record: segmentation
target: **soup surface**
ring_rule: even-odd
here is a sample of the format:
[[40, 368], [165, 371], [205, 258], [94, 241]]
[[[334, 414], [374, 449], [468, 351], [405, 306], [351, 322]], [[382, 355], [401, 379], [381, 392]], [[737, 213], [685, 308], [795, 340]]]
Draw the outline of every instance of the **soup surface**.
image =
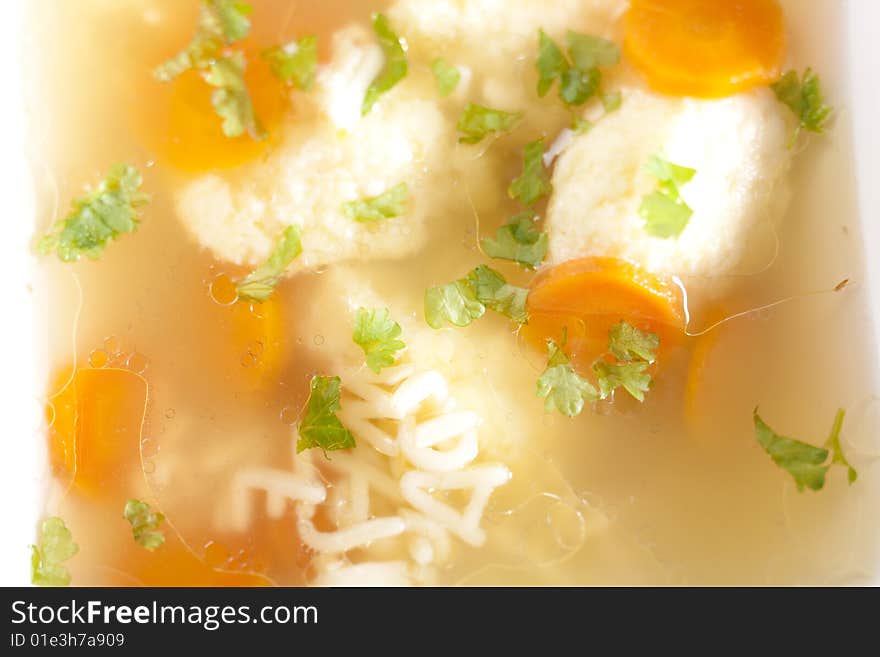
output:
[[[205, 79], [194, 70], [162, 83], [152, 71], [191, 41], [201, 6], [195, 0], [39, 0], [31, 3], [33, 151], [41, 197], [40, 232], [67, 214], [69, 204], [119, 161], [137, 168], [149, 197], [136, 232], [111, 242], [96, 261], [63, 262], [44, 255], [34, 295], [44, 312], [48, 463], [46, 515], [63, 518], [80, 550], [66, 565], [74, 585], [527, 584], [821, 584], [865, 582], [876, 576], [878, 517], [876, 357], [862, 282], [863, 247], [854, 202], [851, 143], [839, 35], [840, 2], [784, 2], [784, 70], [815, 67], [836, 114], [825, 135], [804, 135], [765, 156], [733, 145], [753, 138], [767, 150], [775, 120], [790, 134], [792, 115], [766, 88], [782, 70], [745, 88], [654, 89], [653, 70], [640, 70], [625, 2], [565, 1], [543, 13], [525, 0], [484, 25], [500, 3], [417, 2], [252, 0], [250, 33], [237, 45], [248, 58], [246, 83], [268, 138], [223, 136]], [[535, 385], [548, 366], [546, 339], [564, 344], [579, 376], [596, 384], [589, 344], [620, 319], [661, 337], [650, 388], [641, 403], [621, 388], [570, 417], [546, 406]], [[632, 262], [662, 282], [669, 315], [588, 317], [585, 324], [538, 309], [538, 290], [552, 267], [596, 257]], [[620, 109], [604, 110], [598, 96], [582, 106], [535, 93], [538, 34], [541, 28], [564, 47], [566, 28], [622, 44], [622, 63], [602, 68], [608, 95], [621, 91]], [[637, 200], [657, 185], [627, 161], [634, 149], [659, 150], [671, 161], [704, 163], [680, 192], [693, 209], [691, 224], [678, 238], [645, 238], [613, 212], [616, 179], [639, 179]], [[487, 264], [513, 285], [531, 289], [525, 327], [491, 308], [469, 326], [432, 328], [425, 321], [425, 291], [454, 281]], [[832, 467], [821, 490], [805, 490], [760, 447], [753, 418], [754, 408], [778, 433], [821, 447], [838, 408], [846, 410], [840, 445], [859, 478], [850, 484], [844, 468]], [[780, 180], [754, 221], [738, 232], [721, 224], [692, 239], [690, 230], [738, 191], [693, 193], [711, 167], [743, 169], [734, 157], [753, 158], [756, 179]], [[363, 117], [357, 66], [368, 66], [376, 43], [370, 16], [382, 11], [407, 45], [408, 74]], [[341, 377], [341, 420], [358, 444], [353, 450], [297, 450], [315, 376]], [[490, 256], [483, 242], [528, 204], [534, 208], [551, 246], [536, 272]], [[264, 302], [236, 301], [235, 284], [265, 259], [286, 222], [301, 227], [303, 251]], [[359, 307], [389, 310], [407, 347], [376, 375], [351, 337]], [[298, 90], [275, 79], [260, 52], [316, 34], [319, 78], [313, 89]], [[382, 194], [397, 180], [408, 181], [410, 224], [391, 218], [363, 224], [338, 213], [341, 204]], [[469, 103], [525, 114], [514, 126], [473, 144], [458, 142], [457, 122]], [[507, 188], [523, 171], [523, 148], [539, 139], [558, 157], [542, 161], [554, 189], [529, 204]], [[134, 498], [161, 512], [164, 543], [152, 551], [135, 541], [122, 509]], [[593, 282], [569, 295], [577, 307], [603, 295], [646, 302], [612, 266], [608, 293]], [[458, 87], [444, 98], [432, 73], [437, 58], [458, 69]], [[750, 22], [761, 58], [772, 58], [772, 27]], [[718, 138], [705, 153], [676, 133], [675, 124]], [[427, 424], [436, 419], [447, 436], [430, 449]], [[733, 223], [743, 212], [739, 196], [725, 208]], [[415, 393], [393, 398], [409, 382]]]

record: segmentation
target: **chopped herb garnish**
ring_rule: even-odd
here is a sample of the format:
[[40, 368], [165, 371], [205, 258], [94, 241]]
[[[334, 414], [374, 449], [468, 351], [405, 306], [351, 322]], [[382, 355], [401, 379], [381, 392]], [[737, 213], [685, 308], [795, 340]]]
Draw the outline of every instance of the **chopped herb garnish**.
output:
[[524, 149], [524, 162], [522, 175], [512, 181], [508, 189], [509, 198], [518, 199], [523, 205], [532, 206], [536, 201], [552, 192], [552, 185], [548, 174], [544, 166], [544, 140], [540, 139], [526, 145]]
[[595, 126], [592, 122], [584, 118], [575, 116], [572, 121], [571, 128], [574, 132], [580, 135], [588, 132]]
[[648, 366], [656, 360], [656, 352], [660, 345], [659, 337], [655, 334], [644, 332], [622, 320], [609, 330], [609, 353], [619, 361], [615, 364], [600, 358], [593, 366], [593, 371], [597, 378], [602, 399], [607, 399], [619, 386], [623, 388], [638, 401], [643, 402], [645, 393], [649, 391], [652, 379], [647, 372]]
[[165, 62], [154, 71], [155, 78], [167, 83], [188, 70], [194, 69], [205, 70], [221, 54], [223, 47], [229, 45], [247, 36], [250, 29], [250, 23], [247, 17], [251, 12], [249, 3], [233, 0], [204, 0], [201, 6], [196, 33], [187, 48]]
[[651, 376], [646, 373], [649, 363], [642, 361], [618, 363], [614, 364], [600, 359], [593, 366], [593, 370], [597, 378], [602, 399], [609, 397], [618, 387], [622, 387], [638, 401], [643, 402], [645, 393], [650, 390]]
[[[582, 412], [586, 400], [591, 402], [599, 400], [599, 394], [593, 385], [576, 373], [568, 358], [559, 345], [551, 339], [548, 343], [548, 361], [546, 369], [537, 382], [536, 393], [539, 397], [545, 398], [545, 410], [549, 412], [555, 410], [569, 417], [575, 417]], [[563, 333], [563, 347], [565, 342], [565, 333]]]
[[660, 344], [659, 337], [655, 334], [641, 331], [625, 321], [621, 321], [609, 330], [609, 350], [618, 360], [626, 362], [641, 360], [650, 364], [656, 360], [656, 352]]
[[476, 299], [476, 295], [468, 279], [460, 279], [444, 285], [430, 288], [425, 293], [425, 318], [429, 326], [435, 329], [440, 329], [448, 323], [458, 327], [465, 327], [485, 314], [485, 305]]
[[69, 214], [63, 219], [59, 220], [37, 244], [37, 251], [44, 255], [54, 251], [62, 261], [69, 262], [77, 260], [84, 256], [97, 261], [109, 242], [126, 233], [133, 233], [139, 224], [138, 209], [149, 202], [149, 196], [140, 191], [142, 180], [140, 173], [132, 166], [120, 164], [113, 167], [96, 189], [73, 201]]
[[409, 196], [409, 189], [407, 183], [401, 183], [377, 196], [364, 199], [347, 202], [343, 204], [343, 213], [350, 219], [363, 223], [378, 221], [397, 217], [405, 213]]
[[604, 94], [600, 98], [606, 113], [610, 113], [619, 109], [622, 104], [622, 93], [619, 91], [610, 93]]
[[812, 70], [807, 68], [801, 80], [795, 70], [788, 71], [780, 80], [773, 84], [771, 88], [779, 100], [791, 109], [800, 122], [791, 140], [792, 146], [802, 130], [820, 134], [824, 133], [833, 108], [824, 104], [824, 100], [819, 77]]
[[824, 487], [827, 472], [833, 464], [840, 465], [847, 468], [847, 477], [850, 485], [857, 480], [858, 474], [845, 457], [840, 442], [840, 433], [846, 412], [841, 408], [836, 413], [829, 436], [822, 449], [778, 434], [763, 421], [755, 408], [754, 419], [756, 439], [777, 465], [791, 473], [800, 492], [806, 487], [817, 492]]
[[846, 467], [848, 472], [848, 481], [850, 485], [858, 479], [858, 473], [851, 465], [844, 455], [840, 441], [840, 433], [845, 416], [845, 409], [838, 409], [835, 415], [831, 430], [824, 446], [827, 449], [831, 450], [831, 465], [837, 464]]
[[302, 251], [300, 226], [290, 225], [285, 229], [266, 262], [236, 284], [236, 289], [239, 299], [255, 302], [262, 302], [269, 298], [289, 265]]
[[244, 78], [246, 59], [241, 51], [228, 51], [227, 47], [249, 34], [251, 6], [247, 3], [236, 0], [203, 0], [196, 33], [187, 48], [154, 70], [155, 77], [163, 82], [168, 82], [189, 70], [197, 70], [201, 72], [206, 82], [216, 89], [212, 95], [212, 105], [217, 113], [223, 120], [222, 128], [225, 136], [235, 138], [247, 133], [255, 140], [263, 140], [267, 135], [256, 115]]
[[378, 374], [382, 368], [394, 365], [397, 352], [406, 347], [405, 343], [399, 339], [402, 333], [400, 325], [391, 318], [389, 310], [384, 308], [369, 310], [365, 308], [359, 308], [356, 313], [353, 340], [364, 350], [367, 366]]
[[511, 218], [508, 223], [498, 228], [494, 239], [484, 238], [481, 242], [483, 250], [489, 257], [514, 261], [526, 268], [535, 269], [545, 258], [549, 244], [549, 239], [546, 233], [539, 230], [534, 221], [535, 215], [533, 211], [526, 211]]
[[433, 328], [440, 329], [447, 323], [460, 327], [466, 326], [484, 315], [487, 308], [504, 315], [519, 323], [525, 323], [528, 318], [525, 307], [528, 290], [509, 284], [499, 272], [485, 265], [479, 265], [465, 277], [448, 284], [427, 289], [425, 297], [425, 315], [427, 323]]
[[310, 385], [310, 394], [307, 404], [305, 415], [299, 426], [298, 432], [300, 437], [297, 443], [297, 453], [317, 447], [325, 452], [356, 447], [354, 436], [342, 423], [335, 414], [341, 408], [340, 399], [341, 381], [339, 377], [313, 376]]
[[584, 71], [599, 67], [612, 67], [620, 62], [620, 49], [614, 42], [595, 36], [568, 31], [566, 37], [568, 48], [568, 53], [574, 67]]
[[539, 76], [537, 92], [540, 97], [546, 96], [556, 79], [560, 81], [559, 96], [568, 106], [580, 106], [595, 96], [600, 89], [602, 80], [600, 67], [608, 67], [617, 64], [621, 58], [618, 46], [612, 42], [598, 37], [569, 31], [566, 35], [568, 50], [568, 59], [559, 47], [544, 31], [539, 30], [539, 52], [536, 64]]
[[803, 442], [779, 435], [762, 420], [756, 408], [753, 414], [756, 440], [771, 457], [775, 464], [792, 474], [799, 492], [806, 487], [817, 492], [824, 487], [827, 471], [836, 464], [846, 467], [848, 471], [848, 483], [853, 484], [857, 478], [857, 473], [844, 456], [840, 443], [840, 433], [845, 413], [843, 409], [839, 409], [835, 416], [831, 431], [824, 448], [819, 448]]
[[459, 142], [470, 144], [475, 144], [481, 141], [490, 134], [510, 131], [518, 123], [523, 116], [522, 112], [509, 112], [493, 109], [472, 103], [468, 103], [457, 123], [457, 129], [461, 135]]
[[[563, 330], [562, 346], [550, 341], [550, 360], [547, 371], [539, 380], [538, 395], [547, 397], [548, 381], [558, 382], [563, 391], [568, 389], [565, 398], [568, 404], [565, 411], [558, 403], [554, 404], [561, 412], [572, 417], [580, 413], [583, 405], [572, 406], [577, 400], [577, 390], [587, 390], [581, 396], [590, 401], [609, 398], [617, 388], [623, 388], [638, 401], [643, 402], [652, 382], [652, 376], [646, 371], [656, 359], [656, 351], [659, 347], [659, 336], [641, 331], [622, 320], [609, 330], [609, 353], [594, 362], [592, 370], [597, 379], [598, 389], [575, 373], [568, 359], [562, 351], [568, 332]], [[556, 371], [545, 380], [551, 370], [563, 364], [565, 369]], [[547, 410], [552, 410], [548, 400]], [[612, 357], [618, 359], [614, 363]]]
[[218, 115], [223, 119], [222, 130], [225, 136], [232, 138], [239, 137], [247, 132], [254, 140], [266, 139], [267, 134], [256, 115], [244, 78], [246, 63], [245, 55], [239, 51], [217, 59], [208, 68], [205, 78], [206, 82], [215, 89], [211, 96], [212, 105]]
[[227, 43], [232, 43], [246, 37], [250, 30], [250, 22], [247, 17], [252, 13], [252, 8], [249, 3], [239, 0], [207, 0], [207, 4], [214, 9], [222, 27], [222, 31]]
[[262, 56], [269, 64], [271, 70], [278, 79], [303, 91], [308, 91], [313, 86], [316, 75], [318, 59], [318, 38], [312, 34], [291, 42], [283, 46], [275, 46], [264, 51]]
[[569, 67], [563, 73], [561, 77], [559, 96], [567, 105], [580, 106], [595, 95], [599, 88], [601, 81], [601, 74], [598, 67], [584, 71], [574, 67]]
[[123, 516], [131, 525], [134, 539], [137, 543], [149, 551], [153, 551], [165, 543], [165, 535], [157, 528], [166, 519], [161, 512], [154, 512], [147, 503], [136, 499], [129, 499], [125, 506]]
[[674, 164], [654, 154], [645, 167], [645, 171], [659, 180], [658, 189], [644, 197], [639, 209], [639, 214], [643, 221], [646, 233], [652, 237], [665, 238], [678, 237], [690, 221], [693, 211], [684, 201], [680, 194], [680, 186], [690, 181], [697, 172], [693, 169]]
[[79, 550], [63, 520], [58, 517], [49, 517], [43, 521], [37, 546], [31, 545], [31, 580], [34, 585], [55, 587], [60, 586], [69, 586], [71, 579], [69, 571], [62, 564], [77, 554]]
[[480, 265], [468, 274], [468, 279], [474, 291], [476, 299], [487, 308], [506, 316], [521, 324], [527, 321], [528, 317], [525, 306], [528, 293], [528, 289], [510, 285], [499, 272], [485, 265]]
[[447, 97], [453, 93], [457, 87], [461, 78], [461, 74], [458, 68], [450, 64], [442, 57], [434, 60], [431, 65], [431, 69], [435, 79], [441, 97]]
[[539, 30], [539, 52], [536, 64], [539, 75], [537, 90], [539, 97], [544, 97], [549, 91], [554, 81], [562, 76], [568, 65], [562, 52], [558, 46], [543, 30]]
[[386, 16], [378, 12], [373, 18], [373, 27], [377, 36], [385, 58], [385, 63], [383, 69], [370, 85], [366, 93], [362, 107], [362, 115], [368, 114], [380, 96], [389, 91], [407, 75], [408, 65], [406, 53], [404, 46], [400, 39], [392, 29]]

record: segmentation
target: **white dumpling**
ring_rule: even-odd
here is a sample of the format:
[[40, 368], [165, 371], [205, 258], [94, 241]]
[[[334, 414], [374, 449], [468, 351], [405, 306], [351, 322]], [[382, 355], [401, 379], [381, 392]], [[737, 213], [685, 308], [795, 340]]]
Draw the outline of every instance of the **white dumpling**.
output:
[[[222, 260], [238, 264], [254, 265], [264, 260], [285, 227], [295, 224], [302, 228], [303, 254], [291, 265], [289, 272], [326, 265], [338, 261], [406, 257], [424, 246], [429, 213], [436, 212], [435, 177], [448, 170], [448, 152], [456, 141], [449, 121], [441, 114], [433, 95], [422, 88], [423, 81], [412, 75], [381, 98], [366, 117], [360, 117], [364, 92], [382, 66], [382, 54], [373, 35], [360, 27], [350, 27], [334, 35], [334, 58], [319, 74], [315, 91], [294, 96], [294, 108], [280, 144], [267, 158], [226, 174], [205, 174], [184, 185], [177, 199], [177, 213], [198, 242]], [[407, 183], [411, 195], [406, 214], [380, 222], [359, 223], [343, 214], [343, 203], [380, 194], [401, 183]]]
[[[767, 89], [718, 100], [679, 99], [642, 91], [624, 89], [621, 109], [601, 119], [591, 131], [573, 139], [556, 162], [553, 178], [554, 190], [546, 216], [550, 247], [548, 261], [552, 264], [587, 256], [607, 256], [628, 259], [656, 273], [682, 276], [711, 277], [748, 273], [764, 266], [772, 259], [777, 227], [788, 203], [786, 176], [792, 155], [787, 143], [792, 129], [784, 108]], [[654, 154], [697, 171], [692, 180], [681, 187], [681, 195], [694, 214], [679, 237], [664, 239], [647, 235], [638, 209], [644, 196], [657, 188], [657, 180], [643, 169]]]

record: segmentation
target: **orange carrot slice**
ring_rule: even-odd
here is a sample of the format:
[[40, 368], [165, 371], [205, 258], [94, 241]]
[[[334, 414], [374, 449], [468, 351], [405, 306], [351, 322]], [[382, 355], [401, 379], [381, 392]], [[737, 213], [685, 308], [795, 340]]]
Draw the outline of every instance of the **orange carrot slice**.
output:
[[638, 329], [658, 334], [662, 351], [683, 339], [685, 325], [682, 301], [678, 288], [671, 283], [628, 262], [614, 258], [592, 257], [567, 262], [542, 272], [531, 285], [527, 303], [529, 322], [521, 328], [521, 335], [530, 343], [544, 351], [548, 339], [560, 340], [563, 332], [567, 332], [567, 342], [564, 349], [579, 372], [588, 372], [595, 360], [607, 352], [609, 330], [623, 319]]
[[783, 13], [778, 0], [632, 0], [624, 20], [624, 52], [629, 61], [644, 74], [649, 85], [659, 92], [673, 95], [703, 97], [723, 97], [774, 82], [781, 75], [786, 49], [786, 42]]
[[[255, 43], [244, 41], [235, 47], [244, 51], [247, 61], [244, 78], [257, 116], [268, 134], [267, 138], [258, 140], [247, 134], [232, 138], [225, 136], [222, 131], [222, 120], [217, 114], [211, 102], [213, 88], [205, 81], [202, 71], [189, 70], [169, 83], [151, 79], [142, 92], [145, 96], [140, 101], [148, 106], [138, 112], [136, 124], [143, 144], [158, 161], [187, 172], [199, 172], [237, 167], [260, 157], [279, 141], [279, 128], [284, 114], [290, 107], [289, 94], [284, 84], [274, 76], [268, 64], [261, 56], [261, 48]], [[168, 44], [159, 55], [156, 48], [152, 48], [155, 67], [176, 51], [185, 40], [178, 39]]]
[[69, 380], [67, 386], [50, 401], [54, 417], [48, 433], [50, 460], [57, 475], [72, 478], [73, 486], [81, 493], [91, 496], [100, 496], [124, 481], [125, 473], [138, 466], [137, 455], [146, 408], [148, 389], [146, 380], [141, 376], [128, 370], [109, 368], [104, 369], [80, 368], [72, 378], [61, 375], [58, 379]]

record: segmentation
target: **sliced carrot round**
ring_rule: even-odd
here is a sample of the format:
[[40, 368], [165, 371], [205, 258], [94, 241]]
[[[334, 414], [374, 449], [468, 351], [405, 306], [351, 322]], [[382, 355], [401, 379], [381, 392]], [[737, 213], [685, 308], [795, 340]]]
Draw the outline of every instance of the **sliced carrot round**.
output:
[[[268, 64], [261, 56], [261, 47], [252, 42], [242, 42], [234, 47], [246, 55], [245, 80], [257, 117], [268, 134], [263, 140], [247, 134], [232, 138], [223, 135], [222, 120], [212, 105], [213, 88], [206, 81], [202, 71], [188, 70], [170, 82], [160, 82], [145, 71], [145, 83], [137, 90], [141, 95], [134, 123], [143, 144], [149, 154], [159, 162], [187, 172], [199, 172], [236, 167], [257, 159], [278, 142], [280, 122], [290, 106], [288, 89], [273, 74]], [[168, 43], [161, 51], [154, 47], [150, 66], [155, 67], [187, 42], [179, 38]]]
[[781, 74], [786, 48], [784, 17], [778, 0], [632, 0], [624, 20], [624, 51], [630, 62], [644, 74], [650, 86], [659, 92], [674, 95], [702, 97], [722, 97], [774, 82]]
[[685, 324], [682, 299], [678, 288], [670, 282], [652, 274], [631, 263], [613, 258], [591, 257], [567, 262], [542, 272], [531, 285], [527, 303], [529, 322], [521, 329], [521, 334], [531, 345], [544, 350], [549, 339], [560, 342], [564, 332], [567, 336], [564, 350], [581, 373], [589, 371], [595, 361], [608, 351], [609, 330], [623, 320], [642, 330], [657, 334], [660, 338], [661, 351], [682, 340]]
[[48, 434], [50, 459], [56, 475], [73, 481], [74, 488], [85, 495], [100, 496], [124, 482], [126, 473], [138, 465], [137, 456], [146, 409], [148, 388], [146, 380], [142, 376], [128, 370], [112, 368], [101, 369], [79, 368], [71, 379], [67, 367], [59, 378], [65, 377], [69, 380], [65, 388], [50, 401], [54, 413]]

